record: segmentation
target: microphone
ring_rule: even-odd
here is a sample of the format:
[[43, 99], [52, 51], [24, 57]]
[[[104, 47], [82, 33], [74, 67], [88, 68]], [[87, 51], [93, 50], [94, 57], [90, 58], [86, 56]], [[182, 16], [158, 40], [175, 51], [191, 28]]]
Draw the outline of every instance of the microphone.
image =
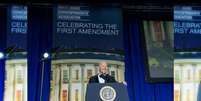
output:
[[7, 56], [15, 52], [17, 48], [17, 46], [15, 45], [10, 47], [9, 47], [5, 50], [7, 50]]
[[61, 48], [59, 47], [55, 47], [57, 48], [53, 48], [52, 51], [52, 58], [56, 58], [59, 53], [60, 51], [61, 53]]
[[100, 77], [104, 78], [106, 75], [107, 74], [101, 74]]

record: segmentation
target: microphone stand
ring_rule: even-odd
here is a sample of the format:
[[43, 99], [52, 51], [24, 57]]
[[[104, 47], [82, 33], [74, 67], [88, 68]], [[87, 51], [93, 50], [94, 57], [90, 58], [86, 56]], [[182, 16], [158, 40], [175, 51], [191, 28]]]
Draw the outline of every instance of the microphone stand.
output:
[[[40, 91], [40, 101], [42, 101], [43, 92], [43, 88], [44, 78], [44, 73], [45, 65], [45, 61], [49, 58], [44, 58], [44, 57], [41, 59], [42, 63], [42, 69], [41, 73], [42, 77], [41, 79], [41, 83], [40, 88], [41, 86]], [[51, 57], [50, 56], [50, 58], [51, 58]]]
[[[44, 78], [44, 74], [45, 64], [45, 60], [49, 59], [48, 58], [44, 58], [44, 56], [41, 61], [42, 61], [42, 71], [41, 72], [42, 76], [41, 80], [41, 84], [40, 87], [41, 85], [40, 92], [40, 101], [42, 101], [43, 92], [43, 88]], [[57, 52], [56, 50], [55, 54], [56, 52], [55, 56], [56, 58]], [[52, 56], [51, 58], [53, 58]]]
[[45, 62], [45, 58], [44, 58], [40, 61], [42, 61], [42, 68], [41, 75], [42, 73], [41, 83], [40, 88], [41, 86], [40, 91], [40, 101], [42, 101], [43, 90], [43, 86], [44, 74], [44, 70]]

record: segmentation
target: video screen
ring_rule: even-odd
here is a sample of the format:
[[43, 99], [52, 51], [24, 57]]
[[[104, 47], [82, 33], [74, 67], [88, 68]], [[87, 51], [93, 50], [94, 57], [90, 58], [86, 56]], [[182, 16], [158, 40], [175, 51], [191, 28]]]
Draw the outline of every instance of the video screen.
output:
[[189, 51], [201, 50], [201, 31], [201, 7], [193, 6], [175, 6], [174, 9], [174, 47], [176, 51], [182, 50]]
[[147, 74], [146, 74], [148, 81], [153, 82], [157, 82], [168, 81], [168, 79], [171, 79], [173, 74], [173, 26], [171, 21], [143, 21], [143, 26], [144, 38], [143, 36], [144, 47], [146, 55], [145, 59], [146, 63], [146, 68]]
[[101, 50], [105, 51], [112, 50], [112, 51], [119, 50], [123, 50], [123, 27], [122, 14], [121, 9], [117, 8], [105, 7], [95, 7], [82, 5], [76, 6], [62, 5], [58, 5], [53, 8], [54, 9], [53, 14], [53, 48], [59, 48], [63, 50], [81, 49], [92, 50], [96, 50], [100, 51]]
[[198, 92], [199, 94], [199, 89], [201, 78], [201, 57], [200, 59], [201, 53], [199, 52], [177, 52], [175, 53], [174, 68], [174, 101], [199, 101], [197, 98], [199, 97]]
[[28, 21], [27, 14], [28, 13], [27, 6], [17, 5], [12, 5], [7, 7], [7, 24], [5, 24], [7, 28], [7, 32], [6, 34], [7, 38], [6, 47], [6, 54], [4, 58], [6, 59], [5, 64], [5, 82], [4, 80], [5, 85], [4, 96], [4, 100], [2, 101], [27, 101], [28, 93], [28, 68], [27, 61], [28, 63], [27, 56], [27, 29], [28, 29], [27, 25]]
[[[99, 69], [100, 67], [100, 63], [104, 61], [107, 63], [108, 70], [108, 74], [114, 78], [117, 82], [121, 82], [125, 81], [124, 75], [125, 71], [123, 43], [122, 16], [121, 9], [113, 7], [96, 7], [80, 5], [75, 6], [69, 5], [58, 5], [53, 8], [54, 9], [53, 16], [53, 48], [57, 48], [57, 51], [52, 53], [53, 57], [51, 67], [51, 81], [50, 101], [85, 101], [87, 87], [92, 77], [99, 75], [101, 73]], [[98, 82], [92, 82], [95, 83], [100, 83]], [[121, 51], [121, 53], [117, 52]]]

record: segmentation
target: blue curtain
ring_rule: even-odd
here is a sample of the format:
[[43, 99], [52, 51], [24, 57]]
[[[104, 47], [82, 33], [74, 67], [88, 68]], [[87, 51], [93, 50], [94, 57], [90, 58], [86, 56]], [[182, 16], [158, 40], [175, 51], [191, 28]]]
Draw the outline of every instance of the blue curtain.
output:
[[[7, 17], [6, 12], [6, 8], [4, 7], [0, 7], [0, 13], [1, 11], [0, 15], [0, 19], [1, 17], [0, 22], [0, 52], [4, 52], [5, 55], [6, 51], [6, 33], [7, 35], [6, 31], [7, 27], [5, 26], [7, 25], [6, 22]], [[0, 101], [3, 101], [4, 93], [4, 88], [5, 72], [5, 57], [4, 59], [0, 59]]]
[[154, 84], [150, 84], [145, 81], [145, 71], [144, 56], [142, 44], [140, 40], [140, 35], [143, 33], [140, 33], [139, 21], [135, 20], [131, 22], [125, 27], [126, 32], [124, 33], [125, 59], [125, 67], [126, 65], [125, 71], [125, 75], [127, 83], [128, 90], [130, 101], [173, 101], [173, 82], [167, 83]]
[[41, 70], [42, 72], [42, 62], [44, 62], [44, 74], [42, 90], [42, 101], [49, 101], [50, 83], [50, 74], [51, 70], [50, 65], [51, 67], [51, 61], [50, 59], [42, 61], [43, 56], [42, 58], [44, 52], [46, 52], [50, 53], [51, 52], [51, 48], [52, 42], [51, 44], [52, 34], [52, 10], [48, 7], [46, 7], [32, 6], [28, 8], [28, 54], [28, 101], [40, 101], [41, 89], [41, 85], [42, 75]]

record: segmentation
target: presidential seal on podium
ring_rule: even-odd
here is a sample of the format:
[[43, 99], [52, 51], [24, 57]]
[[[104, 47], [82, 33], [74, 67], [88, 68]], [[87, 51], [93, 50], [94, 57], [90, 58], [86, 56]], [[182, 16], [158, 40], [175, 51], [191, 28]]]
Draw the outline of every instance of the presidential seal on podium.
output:
[[104, 101], [114, 101], [116, 97], [116, 92], [114, 88], [110, 86], [105, 86], [101, 88], [100, 93], [100, 98]]

